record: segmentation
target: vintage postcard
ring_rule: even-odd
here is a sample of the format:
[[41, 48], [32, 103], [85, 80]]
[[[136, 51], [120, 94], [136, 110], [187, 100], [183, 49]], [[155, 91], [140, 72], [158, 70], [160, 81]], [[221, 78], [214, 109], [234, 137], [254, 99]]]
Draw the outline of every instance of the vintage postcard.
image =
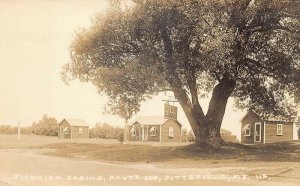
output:
[[83, 0], [0, 0], [0, 186], [27, 186], [54, 185], [58, 186], [89, 185], [223, 185], [299, 185], [300, 175], [300, 18], [300, 2], [295, 0]]

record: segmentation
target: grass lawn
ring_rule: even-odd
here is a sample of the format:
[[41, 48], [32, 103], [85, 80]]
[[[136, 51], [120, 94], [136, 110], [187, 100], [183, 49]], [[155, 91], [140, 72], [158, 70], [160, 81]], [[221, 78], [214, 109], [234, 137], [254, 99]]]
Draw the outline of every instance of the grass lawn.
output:
[[100, 144], [113, 144], [120, 143], [116, 140], [100, 139], [71, 139], [73, 140], [67, 139], [59, 139], [58, 137], [54, 136], [48, 136], [28, 135], [21, 135], [21, 139], [22, 140], [18, 141], [18, 136], [16, 135], [0, 134], [0, 149], [18, 149], [31, 148], [40, 147], [48, 144], [59, 143], [57, 144], [63, 143], [67, 144], [68, 143], [75, 143], [75, 144], [79, 143]]
[[113, 162], [116, 161], [121, 162], [162, 163], [166, 162], [174, 164], [179, 163], [182, 165], [199, 163], [204, 162], [209, 162], [215, 164], [227, 162], [251, 162], [255, 161], [278, 162], [300, 162], [300, 141], [285, 142], [270, 144], [266, 144], [246, 146], [236, 144], [227, 146], [222, 148], [218, 151], [210, 152], [205, 149], [200, 148], [193, 144], [176, 143], [171, 144], [157, 143], [137, 143], [121, 144], [115, 140], [97, 139], [78, 139], [74, 140], [66, 139], [59, 139], [56, 137], [29, 135], [23, 135], [20, 141], [17, 140], [17, 135], [0, 135], [0, 149], [20, 149], [37, 148], [47, 150], [47, 155], [63, 157], [79, 158]]
[[172, 162], [176, 164], [176, 160], [180, 160], [180, 164], [184, 165], [184, 163], [206, 162], [208, 161], [212, 163], [237, 162], [257, 161], [296, 162], [300, 162], [300, 141], [287, 142], [254, 146], [231, 145], [223, 148], [216, 152], [210, 152], [204, 149], [199, 148], [195, 144], [184, 146], [156, 146], [144, 145], [122, 144], [91, 144], [79, 143], [75, 144], [69, 143], [49, 144], [43, 147], [56, 150], [48, 153], [48, 155], [64, 157], [68, 157], [89, 159], [105, 161], [144, 162], [156, 163], [167, 162]]

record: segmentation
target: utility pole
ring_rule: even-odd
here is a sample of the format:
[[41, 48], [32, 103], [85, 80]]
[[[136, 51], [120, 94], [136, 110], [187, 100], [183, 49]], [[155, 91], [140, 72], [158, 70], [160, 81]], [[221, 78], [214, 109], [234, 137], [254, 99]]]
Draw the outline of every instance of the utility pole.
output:
[[128, 122], [126, 118], [125, 120], [125, 124], [124, 129], [123, 133], [124, 131], [123, 138], [123, 144], [127, 144], [128, 140], [127, 136], [128, 134]]
[[18, 141], [20, 141], [21, 137], [20, 139], [21, 131], [20, 123], [19, 121], [18, 128]]

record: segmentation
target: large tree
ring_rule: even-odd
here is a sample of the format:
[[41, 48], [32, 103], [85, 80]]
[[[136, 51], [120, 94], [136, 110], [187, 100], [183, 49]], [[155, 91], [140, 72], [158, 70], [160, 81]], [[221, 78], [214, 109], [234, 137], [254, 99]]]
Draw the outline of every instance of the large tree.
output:
[[[219, 146], [225, 143], [220, 136], [220, 129], [229, 96], [235, 97], [236, 106], [240, 108], [251, 108], [265, 114], [283, 115], [291, 117], [295, 114], [294, 109], [299, 100], [300, 91], [299, 30], [299, 2], [295, 0], [192, 0], [136, 0], [137, 5], [125, 10], [117, 6], [108, 10], [105, 14], [100, 14], [94, 18], [91, 28], [79, 30], [71, 45], [71, 62], [64, 67], [63, 78], [68, 81], [72, 78], [77, 78], [83, 81], [89, 81], [98, 87], [99, 91], [109, 96], [111, 109], [118, 113], [124, 108], [124, 104], [118, 104], [126, 100], [127, 109], [126, 113], [135, 113], [139, 110], [140, 102], [162, 91], [172, 91], [182, 107], [196, 137], [198, 143], [207, 146]], [[206, 95], [212, 91], [208, 111], [204, 114], [199, 97]]]

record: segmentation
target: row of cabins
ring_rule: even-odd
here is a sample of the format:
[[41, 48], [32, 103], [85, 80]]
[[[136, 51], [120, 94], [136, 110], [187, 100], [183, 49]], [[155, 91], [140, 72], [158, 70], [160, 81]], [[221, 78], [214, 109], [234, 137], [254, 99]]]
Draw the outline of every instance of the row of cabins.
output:
[[[130, 141], [143, 141], [164, 142], [181, 142], [181, 124], [177, 120], [173, 119], [166, 119], [162, 116], [146, 116], [144, 117], [140, 117], [136, 118], [132, 124], [127, 126], [127, 139]], [[78, 119], [63, 119], [58, 126], [59, 130], [58, 131], [58, 137], [61, 138], [75, 139], [82, 138], [89, 138], [89, 126], [84, 120]]]
[[[269, 143], [285, 141], [290, 141], [295, 139], [299, 139], [300, 135], [299, 125], [294, 122], [275, 119], [274, 118], [264, 119], [252, 110], [249, 110], [245, 116], [241, 120], [241, 143], [246, 144]], [[125, 127], [127, 141], [139, 141], [162, 142], [178, 142], [182, 141], [182, 125], [178, 122], [173, 112], [173, 117], [159, 116], [148, 116], [138, 117]], [[67, 138], [71, 139], [76, 138], [89, 138], [89, 125], [84, 120], [76, 119], [63, 119], [59, 124], [58, 138]], [[236, 137], [232, 135], [222, 136], [225, 141], [235, 142]]]

